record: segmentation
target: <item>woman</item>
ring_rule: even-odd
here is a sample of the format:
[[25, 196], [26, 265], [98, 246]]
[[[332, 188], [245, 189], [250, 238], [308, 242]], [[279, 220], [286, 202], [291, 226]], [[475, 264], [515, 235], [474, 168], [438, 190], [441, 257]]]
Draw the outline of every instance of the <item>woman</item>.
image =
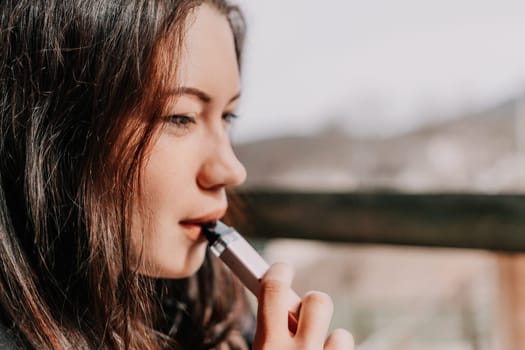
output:
[[[245, 170], [232, 153], [227, 131], [240, 97], [239, 63], [243, 32], [240, 11], [220, 0], [183, 1], [79, 0], [57, 1], [9, 0], [1, 2], [0, 114], [0, 323], [16, 347], [40, 349], [246, 349], [242, 334], [245, 317], [245, 304], [241, 288], [216, 261], [207, 256], [201, 225], [224, 216], [227, 206], [225, 190], [244, 181]], [[303, 298], [297, 334], [291, 335], [287, 328], [287, 298], [292, 277], [289, 267], [279, 264], [272, 266], [262, 282], [254, 349], [351, 349], [351, 335], [339, 329], [326, 338], [332, 303], [323, 293], [311, 292]]]

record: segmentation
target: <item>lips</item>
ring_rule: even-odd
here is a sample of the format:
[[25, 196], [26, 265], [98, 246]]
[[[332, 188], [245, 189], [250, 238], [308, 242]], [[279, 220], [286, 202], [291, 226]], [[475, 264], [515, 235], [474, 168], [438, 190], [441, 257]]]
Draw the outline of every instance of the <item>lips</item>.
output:
[[204, 237], [202, 233], [202, 227], [207, 224], [214, 222], [220, 219], [225, 215], [226, 210], [225, 208], [210, 212], [204, 215], [188, 219], [184, 219], [179, 222], [180, 225], [184, 230], [185, 235], [191, 240], [196, 241]]

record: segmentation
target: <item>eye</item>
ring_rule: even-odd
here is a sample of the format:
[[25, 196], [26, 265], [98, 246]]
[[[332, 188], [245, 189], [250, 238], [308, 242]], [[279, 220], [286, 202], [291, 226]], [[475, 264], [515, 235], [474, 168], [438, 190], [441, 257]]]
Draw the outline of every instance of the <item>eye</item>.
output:
[[226, 123], [231, 124], [234, 120], [238, 118], [238, 115], [232, 112], [228, 112], [228, 113], [223, 114], [222, 118]]
[[166, 118], [168, 122], [178, 128], [184, 129], [188, 129], [189, 128], [194, 124], [196, 124], [196, 120], [195, 117], [190, 116], [186, 115], [171, 115]]

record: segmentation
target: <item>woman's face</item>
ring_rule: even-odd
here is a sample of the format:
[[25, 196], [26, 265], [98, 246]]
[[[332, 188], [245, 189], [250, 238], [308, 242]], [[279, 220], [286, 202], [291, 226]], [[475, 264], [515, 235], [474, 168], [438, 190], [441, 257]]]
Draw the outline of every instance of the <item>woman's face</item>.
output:
[[178, 76], [180, 89], [174, 90], [165, 107], [163, 125], [147, 157], [143, 173], [141, 193], [135, 204], [132, 222], [132, 238], [138, 261], [143, 261], [138, 270], [147, 275], [168, 278], [187, 277], [195, 272], [203, 262], [206, 248], [206, 241], [202, 234], [200, 224], [222, 218], [227, 208], [226, 188], [242, 183], [246, 175], [245, 169], [235, 156], [230, 145], [228, 127], [238, 103], [240, 91], [240, 80], [232, 32], [226, 18], [209, 5], [202, 5], [195, 10], [188, 23]]

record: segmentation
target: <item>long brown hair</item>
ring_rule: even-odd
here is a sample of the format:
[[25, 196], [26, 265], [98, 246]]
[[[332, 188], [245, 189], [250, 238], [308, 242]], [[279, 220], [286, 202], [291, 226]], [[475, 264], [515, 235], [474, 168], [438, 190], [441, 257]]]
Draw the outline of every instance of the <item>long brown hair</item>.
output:
[[168, 62], [160, 62], [159, 43], [167, 44], [176, 53], [182, 45], [186, 20], [194, 8], [204, 2], [210, 3], [230, 20], [239, 61], [244, 30], [242, 17], [238, 9], [220, 0], [155, 0], [102, 0], [84, 1], [4, 0], [0, 5], [0, 321], [10, 327], [20, 346], [38, 349], [119, 349], [123, 348], [150, 349], [169, 347], [243, 349], [245, 345], [238, 335], [243, 307], [242, 289], [222, 267], [209, 256], [196, 276], [180, 281], [155, 280], [139, 275], [130, 264], [130, 229], [131, 198], [140, 184], [141, 167], [157, 128], [163, 102], [162, 94], [167, 78], [162, 72], [176, 73], [177, 57]]

